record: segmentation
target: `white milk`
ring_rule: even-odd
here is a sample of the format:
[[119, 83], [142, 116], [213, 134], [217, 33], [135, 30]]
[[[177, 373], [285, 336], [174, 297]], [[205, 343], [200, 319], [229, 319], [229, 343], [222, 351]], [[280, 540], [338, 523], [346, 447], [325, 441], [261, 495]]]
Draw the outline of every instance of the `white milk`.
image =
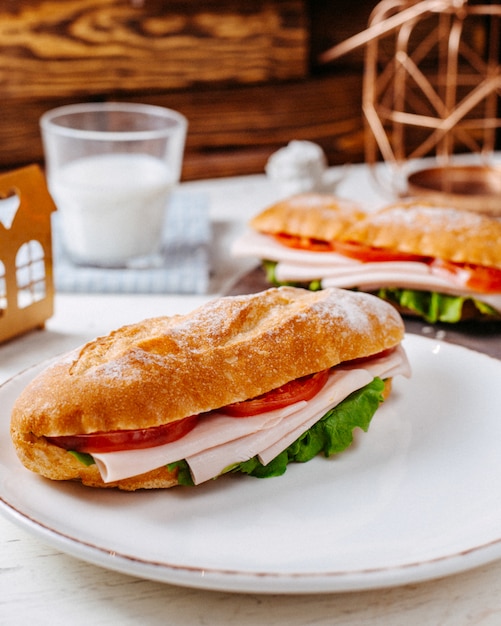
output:
[[159, 251], [168, 195], [174, 182], [167, 166], [160, 160], [145, 154], [105, 154], [78, 159], [61, 168], [49, 181], [50, 189], [60, 213], [62, 232], [67, 251], [75, 261], [100, 265], [125, 265], [129, 260], [149, 256]]

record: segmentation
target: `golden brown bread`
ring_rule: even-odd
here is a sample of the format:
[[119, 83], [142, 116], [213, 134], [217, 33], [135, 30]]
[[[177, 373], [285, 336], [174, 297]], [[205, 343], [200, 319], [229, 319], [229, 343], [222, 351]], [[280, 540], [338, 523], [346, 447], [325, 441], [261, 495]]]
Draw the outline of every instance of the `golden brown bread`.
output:
[[393, 205], [368, 215], [343, 232], [339, 239], [382, 248], [439, 258], [458, 263], [468, 263], [501, 269], [501, 221], [483, 214], [447, 207], [438, 207], [426, 202], [413, 199], [403, 204]]
[[[85, 467], [64, 450], [49, 443], [44, 437], [143, 428], [164, 424], [259, 395], [302, 376], [328, 368], [344, 361], [374, 354], [400, 343], [404, 333], [402, 320], [393, 307], [370, 295], [333, 289], [315, 292], [283, 286], [252, 295], [219, 298], [184, 316], [154, 318], [124, 327], [91, 342], [54, 363], [29, 384], [16, 401], [11, 418], [11, 435], [19, 457], [28, 468], [54, 479], [79, 479], [85, 484], [97, 486], [118, 486], [114, 483], [104, 485], [95, 466]], [[176, 476], [164, 468], [118, 483], [124, 489], [176, 484]]]
[[326, 241], [331, 241], [339, 237], [345, 229], [358, 220], [364, 217], [365, 213], [354, 203], [329, 194], [313, 193], [299, 194], [283, 200], [269, 207], [254, 217], [250, 222], [250, 226], [261, 233], [272, 234], [286, 233], [290, 235], [305, 237]]

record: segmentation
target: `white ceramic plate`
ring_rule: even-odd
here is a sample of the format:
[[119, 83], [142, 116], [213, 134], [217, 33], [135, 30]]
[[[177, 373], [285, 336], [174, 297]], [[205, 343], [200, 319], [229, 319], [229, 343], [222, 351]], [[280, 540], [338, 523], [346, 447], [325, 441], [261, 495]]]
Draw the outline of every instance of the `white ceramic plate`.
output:
[[193, 587], [242, 592], [311, 593], [369, 589], [415, 582], [460, 572], [501, 557], [501, 453], [501, 398], [498, 390], [501, 377], [501, 362], [468, 349], [408, 334], [405, 343], [413, 369], [413, 379], [396, 378], [392, 397], [380, 408], [367, 434], [361, 434], [353, 448], [334, 459], [317, 458], [307, 464], [290, 466], [283, 477], [263, 480], [236, 476], [219, 479], [201, 487], [127, 493], [48, 481], [24, 469], [16, 458], [8, 433], [10, 408], [21, 389], [40, 368], [22, 373], [0, 388], [0, 510], [17, 523], [64, 552], [103, 567], [154, 580]]

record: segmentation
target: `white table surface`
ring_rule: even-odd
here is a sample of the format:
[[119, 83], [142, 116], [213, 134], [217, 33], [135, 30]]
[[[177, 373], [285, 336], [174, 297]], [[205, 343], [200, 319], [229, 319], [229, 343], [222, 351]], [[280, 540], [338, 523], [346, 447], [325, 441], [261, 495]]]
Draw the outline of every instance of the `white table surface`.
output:
[[[501, 561], [440, 580], [382, 590], [322, 595], [301, 595], [233, 594], [178, 587], [136, 578], [103, 569], [62, 553], [0, 516], [0, 626], [36, 624], [103, 625], [171, 625], [266, 626], [347, 625], [422, 626], [501, 625]], [[123, 324], [153, 315], [186, 312], [224, 290], [239, 276], [256, 263], [249, 261], [236, 263], [228, 258], [228, 247], [247, 219], [277, 197], [277, 192], [262, 175], [210, 181], [200, 181], [184, 185], [208, 192], [214, 232], [213, 272], [210, 295], [205, 296], [114, 296], [56, 295], [56, 313], [48, 322], [44, 331], [36, 331], [0, 346], [0, 383], [27, 367]], [[364, 166], [352, 166], [338, 189], [339, 194], [355, 198], [370, 206], [377, 206], [387, 201], [376, 192]]]

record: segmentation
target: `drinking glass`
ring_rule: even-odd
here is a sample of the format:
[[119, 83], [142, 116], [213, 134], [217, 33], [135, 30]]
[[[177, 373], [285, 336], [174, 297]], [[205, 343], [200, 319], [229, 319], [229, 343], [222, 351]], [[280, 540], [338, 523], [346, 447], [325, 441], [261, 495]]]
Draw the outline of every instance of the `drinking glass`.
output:
[[40, 119], [48, 186], [58, 210], [63, 245], [70, 258], [77, 264], [111, 267], [125, 267], [131, 265], [145, 265], [158, 262], [169, 195], [180, 179], [188, 124], [186, 118], [177, 111], [157, 106], [131, 103], [100, 102], [63, 106], [47, 112]]

